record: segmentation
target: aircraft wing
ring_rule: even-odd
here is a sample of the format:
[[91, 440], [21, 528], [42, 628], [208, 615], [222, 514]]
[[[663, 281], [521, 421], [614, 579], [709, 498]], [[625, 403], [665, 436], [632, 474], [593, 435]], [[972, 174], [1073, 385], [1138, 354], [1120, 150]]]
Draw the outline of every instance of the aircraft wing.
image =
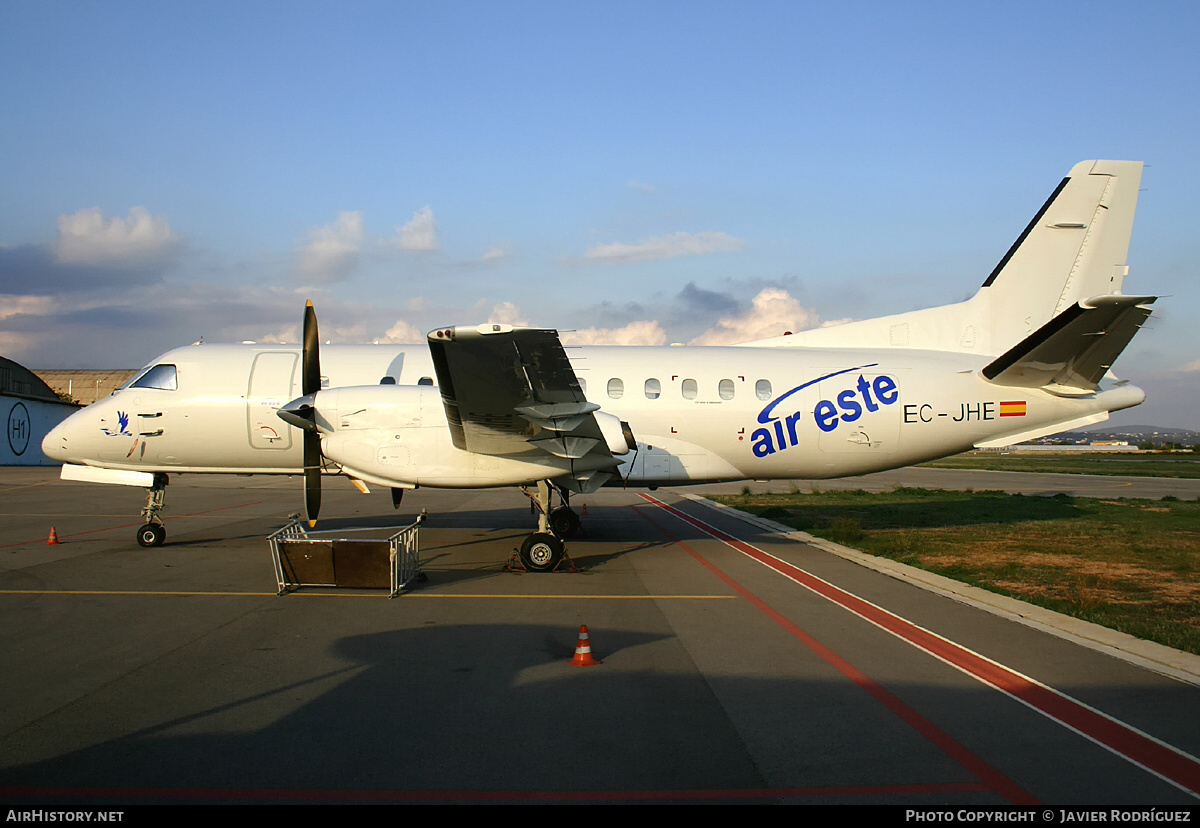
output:
[[594, 414], [601, 406], [587, 401], [555, 330], [486, 324], [475, 327], [459, 326], [435, 330], [427, 336], [454, 445], [466, 451], [487, 455], [515, 455], [533, 451], [568, 460], [575, 483], [590, 491], [589, 481], [602, 474], [597, 486], [611, 475], [603, 471], [618, 466]]
[[1152, 311], [1147, 305], [1157, 297], [1106, 295], [1082, 301], [1066, 309], [983, 369], [984, 377], [997, 384], [1017, 387], [1040, 388], [1068, 396], [1076, 396], [1094, 393], [1100, 380]]

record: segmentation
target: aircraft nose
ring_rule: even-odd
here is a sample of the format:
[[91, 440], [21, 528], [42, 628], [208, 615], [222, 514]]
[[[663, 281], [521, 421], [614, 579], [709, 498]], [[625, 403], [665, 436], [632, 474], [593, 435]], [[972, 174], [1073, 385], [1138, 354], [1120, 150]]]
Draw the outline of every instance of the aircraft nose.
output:
[[75, 425], [80, 412], [75, 412], [69, 416], [49, 431], [43, 439], [41, 446], [43, 454], [51, 459], [63, 462], [70, 462], [70, 433], [75, 430]]

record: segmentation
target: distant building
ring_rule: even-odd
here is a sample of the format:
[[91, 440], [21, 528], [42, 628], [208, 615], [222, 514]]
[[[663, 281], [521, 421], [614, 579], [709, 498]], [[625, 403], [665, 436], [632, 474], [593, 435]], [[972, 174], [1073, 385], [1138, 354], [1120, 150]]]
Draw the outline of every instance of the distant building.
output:
[[1009, 453], [1049, 454], [1112, 453], [1139, 452], [1138, 448], [1127, 443], [1115, 442], [1109, 443], [1099, 442], [1090, 444], [1079, 445], [1075, 444], [1063, 445], [1037, 444], [1018, 444], [1000, 447], [982, 449], [981, 451]]
[[136, 373], [137, 369], [40, 369], [35, 372], [55, 392], [76, 401], [82, 405], [88, 405], [110, 394]]
[[0, 356], [0, 422], [4, 422], [5, 436], [0, 441], [0, 465], [54, 465], [41, 451], [42, 438], [55, 426], [78, 408], [76, 404], [62, 400], [49, 385], [28, 369], [9, 359]]

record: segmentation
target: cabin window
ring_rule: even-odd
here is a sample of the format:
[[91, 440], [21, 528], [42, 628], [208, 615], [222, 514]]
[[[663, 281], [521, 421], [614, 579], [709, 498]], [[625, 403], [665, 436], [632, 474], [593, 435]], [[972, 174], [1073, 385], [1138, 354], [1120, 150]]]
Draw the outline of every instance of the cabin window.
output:
[[395, 377], [385, 376], [381, 378], [379, 385], [396, 385], [397, 383]]
[[735, 386], [732, 379], [723, 379], [719, 381], [718, 390], [719, 395], [722, 400], [731, 400], [734, 398], [735, 390]]
[[684, 379], [681, 384], [681, 392], [684, 399], [692, 400], [696, 398], [697, 394], [697, 383], [695, 379], [689, 379]]
[[433, 386], [435, 381], [430, 377], [427, 376], [419, 378], [418, 382], [418, 386]]
[[608, 396], [613, 399], [618, 399], [622, 397], [624, 391], [623, 380], [619, 378], [612, 378], [608, 381], [607, 388]]
[[146, 371], [129, 386], [135, 388], [150, 388], [173, 391], [177, 389], [177, 373], [176, 366], [172, 364], [158, 364]]
[[769, 400], [772, 396], [772, 386], [770, 381], [765, 379], [759, 379], [756, 383], [755, 389], [757, 398], [760, 400]]
[[650, 378], [645, 381], [644, 392], [647, 399], [657, 399], [661, 393], [661, 384], [659, 380], [655, 378]]

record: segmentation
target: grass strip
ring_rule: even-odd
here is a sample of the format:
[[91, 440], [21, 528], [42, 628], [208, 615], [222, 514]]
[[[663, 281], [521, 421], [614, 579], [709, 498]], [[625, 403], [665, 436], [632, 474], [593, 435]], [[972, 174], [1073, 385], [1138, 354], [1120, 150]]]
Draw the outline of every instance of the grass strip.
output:
[[1092, 456], [1086, 457], [1066, 455], [1034, 456], [1027, 454], [1000, 454], [993, 452], [971, 452], [921, 464], [921, 466], [938, 468], [974, 469], [1039, 473], [1055, 473], [1153, 477], [1195, 479], [1200, 478], [1200, 455], [1192, 453], [1171, 455], [1151, 454], [1133, 456], [1125, 455]]
[[716, 495], [712, 499], [832, 541], [1185, 651], [1200, 655], [1200, 501], [1082, 498], [1059, 494], [1049, 498], [994, 491], [955, 491], [902, 487], [884, 494], [856, 490], [821, 492], [815, 487], [812, 493]]

